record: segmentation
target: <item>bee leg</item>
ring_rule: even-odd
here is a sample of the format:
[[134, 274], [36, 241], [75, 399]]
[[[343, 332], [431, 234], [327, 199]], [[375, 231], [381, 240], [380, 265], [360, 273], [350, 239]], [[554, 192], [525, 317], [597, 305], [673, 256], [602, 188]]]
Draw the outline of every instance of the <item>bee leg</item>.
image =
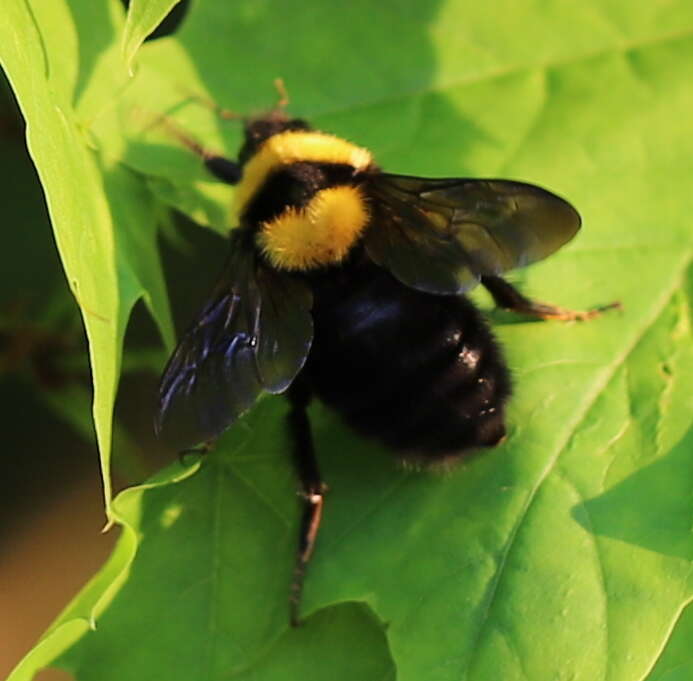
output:
[[170, 135], [184, 146], [202, 159], [206, 168], [218, 179], [228, 184], [235, 185], [240, 181], [242, 172], [240, 164], [213, 152], [205, 148], [201, 143], [166, 116], [162, 115], [154, 123], [160, 125]]
[[300, 527], [298, 547], [289, 602], [291, 626], [300, 625], [299, 611], [306, 569], [314, 548], [320, 524], [326, 487], [322, 481], [315, 455], [307, 407], [311, 398], [310, 388], [298, 378], [291, 387], [288, 393], [291, 408], [288, 418], [291, 435], [294, 441], [293, 452], [294, 463], [301, 485], [300, 495], [303, 500], [303, 510]]
[[186, 88], [180, 88], [181, 92], [186, 95], [186, 99], [197, 103], [212, 111], [220, 118], [224, 120], [240, 120], [244, 117], [236, 112], [224, 108], [211, 98], [191, 92]]
[[218, 179], [228, 184], [235, 185], [240, 181], [242, 173], [240, 165], [236, 162], [224, 157], [216, 155], [204, 156], [204, 163], [206, 168]]
[[179, 463], [184, 466], [186, 465], [186, 458], [191, 456], [200, 457], [207, 455], [211, 451], [212, 451], [216, 443], [216, 438], [208, 440], [197, 446], [188, 448], [180, 451], [178, 454]]
[[497, 306], [522, 314], [537, 317], [543, 319], [549, 319], [571, 321], [582, 321], [594, 318], [607, 310], [621, 307], [620, 303], [616, 302], [584, 311], [575, 311], [544, 303], [531, 300], [524, 296], [514, 287], [502, 278], [497, 276], [481, 276], [481, 283], [491, 294]]

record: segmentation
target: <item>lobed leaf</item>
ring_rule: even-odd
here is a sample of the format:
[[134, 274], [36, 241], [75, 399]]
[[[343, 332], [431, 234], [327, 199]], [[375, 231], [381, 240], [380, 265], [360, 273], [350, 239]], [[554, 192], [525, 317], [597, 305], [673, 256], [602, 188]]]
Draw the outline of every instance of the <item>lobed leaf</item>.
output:
[[[15, 680], [56, 659], [78, 678], [257, 679], [348, 678], [443, 681], [465, 678], [679, 681], [690, 671], [691, 534], [691, 311], [693, 242], [686, 208], [693, 147], [689, 118], [693, 96], [687, 65], [693, 51], [693, 9], [684, 0], [635, 6], [622, 0], [532, 4], [399, 3], [291, 4], [199, 0], [175, 37], [141, 47], [137, 73], [110, 108], [100, 84], [86, 78], [83, 110], [100, 111], [90, 126], [101, 152], [143, 178], [159, 200], [223, 231], [229, 191], [208, 181], [198, 163], [159, 130], [130, 117], [135, 104], [148, 113], [164, 111], [212, 148], [235, 153], [239, 126], [223, 125], [188, 95], [204, 95], [244, 112], [271, 107], [271, 79], [283, 75], [292, 97], [291, 112], [310, 117], [320, 127], [371, 147], [385, 169], [422, 175], [501, 176], [539, 183], [569, 198], [582, 212], [584, 228], [574, 243], [553, 258], [518, 274], [526, 293], [574, 308], [622, 300], [624, 310], [585, 324], [531, 323], [490, 312], [516, 378], [508, 442], [444, 475], [403, 470], [375, 444], [360, 441], [318, 404], [311, 411], [319, 454], [329, 488], [324, 525], [306, 585], [304, 630], [289, 632], [286, 603], [298, 515], [282, 420], [286, 407], [280, 398], [265, 398], [195, 470], [172, 467], [152, 485], [125, 491], [114, 501], [113, 513], [126, 528], [115, 554], [13, 676]], [[35, 78], [36, 59], [21, 74]], [[115, 352], [117, 336], [99, 350]], [[66, 59], [63, 77], [75, 79]], [[98, 614], [97, 630], [84, 624]]]

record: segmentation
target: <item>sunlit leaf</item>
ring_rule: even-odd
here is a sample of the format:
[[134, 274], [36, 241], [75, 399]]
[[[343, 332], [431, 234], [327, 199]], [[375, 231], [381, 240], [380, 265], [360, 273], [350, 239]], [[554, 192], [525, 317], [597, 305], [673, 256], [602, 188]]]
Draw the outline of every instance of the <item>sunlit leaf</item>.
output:
[[[306, 584], [303, 631], [288, 630], [287, 601], [298, 516], [281, 398], [266, 398], [222, 440], [196, 471], [173, 466], [154, 485], [126, 491], [114, 501], [114, 514], [126, 527], [115, 555], [27, 658], [16, 680], [56, 658], [80, 680], [241, 678], [258, 680], [348, 678], [414, 681], [549, 679], [680, 681], [693, 664], [687, 606], [692, 596], [691, 482], [693, 348], [690, 325], [693, 242], [688, 208], [693, 155], [693, 88], [688, 65], [693, 55], [693, 6], [684, 1], [636, 4], [620, 0], [532, 3], [303, 3], [198, 1], [176, 36], [142, 46], [136, 76], [114, 96], [87, 77], [80, 111], [91, 112], [89, 132], [104, 157], [122, 163], [163, 201], [224, 232], [231, 191], [209, 179], [197, 159], [152, 122], [164, 112], [209, 148], [233, 155], [241, 138], [237, 121], [222, 121], [192, 96], [204, 96], [229, 109], [251, 113], [274, 105], [273, 78], [282, 76], [290, 90], [292, 112], [370, 148], [387, 170], [425, 175], [494, 176], [536, 182], [565, 196], [579, 208], [585, 225], [576, 240], [554, 257], [515, 276], [529, 295], [578, 308], [620, 300], [624, 309], [585, 324], [531, 323], [491, 313], [514, 375], [515, 393], [508, 417], [510, 436], [502, 446], [445, 474], [402, 470], [387, 451], [357, 439], [320, 404], [311, 411], [321, 465], [329, 488], [323, 529]], [[103, 190], [95, 187], [88, 200], [107, 212]], [[221, 265], [191, 261], [190, 272]], [[61, 77], [76, 78], [65, 57]], [[475, 298], [488, 312], [490, 303], [480, 292]], [[96, 630], [79, 625], [97, 615]], [[36, 63], [19, 74], [35, 74]]]
[[180, 0], [132, 0], [129, 5], [122, 41], [122, 50], [127, 66], [131, 67], [137, 51], [145, 40], [154, 30]]
[[86, 130], [90, 116], [95, 116], [127, 77], [118, 61], [117, 40], [122, 20], [117, 2], [96, 6], [85, 2], [73, 13], [64, 1], [29, 4], [20, 0], [11, 0], [3, 6], [3, 21], [0, 25], [0, 59], [27, 122], [27, 143], [43, 186], [58, 248], [69, 284], [82, 313], [88, 338], [94, 389], [93, 412], [102, 463], [106, 503], [111, 502], [109, 469], [112, 409], [118, 380], [122, 340], [129, 313], [136, 300], [143, 295], [169, 344], [173, 333], [155, 245], [156, 207], [147, 190], [128, 169], [97, 153]]

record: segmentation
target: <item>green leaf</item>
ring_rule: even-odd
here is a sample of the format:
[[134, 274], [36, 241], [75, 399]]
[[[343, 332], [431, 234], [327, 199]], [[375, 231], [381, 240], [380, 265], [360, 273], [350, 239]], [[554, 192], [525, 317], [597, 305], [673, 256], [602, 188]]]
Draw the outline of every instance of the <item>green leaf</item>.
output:
[[[584, 228], [574, 243], [547, 261], [517, 274], [527, 294], [575, 308], [621, 300], [624, 310], [584, 324], [532, 323], [493, 313], [482, 291], [474, 296], [494, 320], [515, 378], [508, 442], [445, 473], [403, 470], [381, 447], [355, 438], [330, 411], [316, 404], [310, 411], [323, 473], [330, 488], [321, 535], [306, 583], [303, 630], [289, 631], [286, 605], [299, 515], [283, 426], [286, 408], [282, 398], [267, 398], [228, 433], [196, 470], [173, 467], [150, 486], [125, 491], [114, 500], [113, 514], [125, 527], [115, 555], [26, 660], [18, 679], [52, 660], [79, 678], [253, 679], [394, 678], [417, 681], [546, 679], [679, 681], [690, 670], [691, 518], [693, 344], [691, 326], [693, 242], [687, 209], [693, 152], [690, 118], [693, 90], [687, 65], [693, 55], [693, 7], [684, 0], [636, 5], [622, 0], [579, 3], [403, 3], [292, 4], [252, 0], [230, 4], [199, 0], [176, 37], [142, 46], [136, 74], [111, 107], [96, 107], [101, 85], [88, 79], [94, 137], [105, 157], [120, 160], [164, 201], [223, 231], [230, 192], [207, 178], [198, 161], [146, 119], [164, 111], [208, 147], [234, 155], [240, 138], [237, 123], [222, 123], [189, 95], [209, 96], [222, 106], [247, 113], [272, 106], [271, 79], [282, 75], [292, 96], [291, 113], [310, 117], [316, 125], [368, 146], [387, 170], [425, 175], [500, 176], [536, 182], [567, 196], [583, 214]], [[96, 616], [96, 630], [84, 625]]]
[[154, 30], [180, 0], [132, 0], [129, 7], [122, 42], [122, 51], [128, 69], [132, 69], [132, 63], [137, 52], [144, 41]]
[[112, 411], [118, 379], [122, 340], [130, 311], [136, 300], [143, 295], [168, 343], [172, 340], [172, 326], [155, 244], [157, 209], [148, 191], [130, 170], [97, 153], [86, 130], [89, 119], [127, 79], [117, 59], [117, 29], [122, 23], [117, 2], [97, 7], [87, 1], [69, 6], [60, 0], [46, 4], [11, 0], [4, 6], [4, 20], [0, 28], [0, 57], [27, 123], [27, 143], [43, 186], [54, 232], [67, 280], [81, 310], [88, 338], [94, 388], [93, 413], [101, 458], [107, 508], [111, 498], [109, 471]]
[[691, 678], [693, 671], [693, 662], [690, 651], [690, 643], [693, 638], [693, 610], [689, 603], [682, 612], [680, 617], [676, 622], [673, 632], [655, 667], [647, 678], [647, 681], [685, 681]]

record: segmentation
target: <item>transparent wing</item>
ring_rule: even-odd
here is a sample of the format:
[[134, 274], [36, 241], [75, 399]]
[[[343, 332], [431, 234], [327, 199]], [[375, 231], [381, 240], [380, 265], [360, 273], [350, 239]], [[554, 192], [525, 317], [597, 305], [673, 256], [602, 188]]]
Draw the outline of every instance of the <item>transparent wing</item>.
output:
[[230, 254], [222, 277], [197, 319], [184, 335], [165, 368], [160, 384], [156, 430], [171, 444], [182, 449], [216, 437], [252, 405], [263, 390], [278, 394], [287, 389], [305, 362], [312, 341], [311, 294], [306, 286], [287, 275], [271, 271], [258, 261], [251, 244], [241, 231], [232, 234]]
[[570, 204], [554, 194], [534, 185], [506, 180], [448, 179], [431, 179], [378, 173], [369, 180], [369, 195], [373, 196], [372, 223], [365, 241], [368, 254], [377, 263], [386, 268], [407, 285], [433, 293], [459, 293], [473, 287], [482, 275], [495, 275], [545, 258], [570, 240], [580, 228], [580, 216]]

